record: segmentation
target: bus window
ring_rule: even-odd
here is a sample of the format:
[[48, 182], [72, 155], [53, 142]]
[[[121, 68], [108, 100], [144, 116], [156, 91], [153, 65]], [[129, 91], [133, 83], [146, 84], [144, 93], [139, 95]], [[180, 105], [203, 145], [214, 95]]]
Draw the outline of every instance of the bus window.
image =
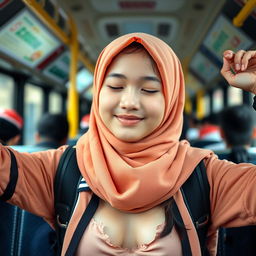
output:
[[0, 74], [0, 92], [1, 90], [0, 97], [0, 108], [11, 108], [15, 107], [13, 105], [14, 85], [14, 80], [10, 77], [1, 73]]
[[228, 106], [235, 105], [239, 105], [243, 103], [243, 99], [242, 90], [237, 88], [231, 87], [232, 86], [228, 87], [228, 97], [227, 102], [228, 100]]
[[26, 144], [30, 145], [35, 143], [34, 136], [35, 138], [36, 126], [38, 121], [42, 114], [43, 106], [43, 101], [42, 103], [43, 95], [43, 90], [39, 87], [30, 84], [26, 84], [25, 87], [25, 117], [26, 115], [24, 126], [24, 144]]
[[220, 89], [218, 89], [214, 91], [213, 94], [213, 112], [216, 113], [220, 111], [223, 107], [224, 106], [223, 101], [223, 91]]
[[51, 92], [49, 96], [49, 112], [52, 113], [61, 113], [62, 111], [62, 99], [60, 95], [61, 94], [59, 94], [55, 92]]

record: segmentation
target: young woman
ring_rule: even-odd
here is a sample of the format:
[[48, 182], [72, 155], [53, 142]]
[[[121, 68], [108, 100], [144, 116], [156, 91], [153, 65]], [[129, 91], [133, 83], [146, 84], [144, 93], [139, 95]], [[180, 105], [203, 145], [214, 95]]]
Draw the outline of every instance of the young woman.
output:
[[[93, 192], [80, 192], [77, 204], [66, 232], [62, 252], [62, 256], [66, 253], [73, 235], [93, 193], [100, 197], [99, 207], [83, 234], [75, 254], [79, 256], [102, 255], [183, 255], [181, 242], [182, 230], [175, 223], [167, 230], [166, 225], [173, 216], [171, 206], [174, 200], [184, 223], [183, 231], [187, 233], [190, 245], [191, 254], [195, 256], [201, 255], [197, 234], [181, 194], [180, 188], [193, 171], [199, 162], [203, 159], [207, 170], [207, 175], [210, 186], [211, 222], [208, 234], [207, 246], [211, 255], [215, 255], [215, 233], [219, 226], [229, 227], [256, 224], [256, 200], [253, 196], [256, 192], [256, 166], [249, 164], [237, 165], [231, 162], [220, 160], [210, 151], [191, 147], [187, 141], [179, 141], [181, 131], [185, 89], [182, 69], [178, 59], [169, 46], [159, 39], [143, 33], [134, 33], [120, 37], [108, 45], [100, 55], [95, 68], [93, 103], [90, 119], [90, 129], [77, 143], [77, 159], [80, 172]], [[10, 202], [43, 217], [53, 226], [55, 221], [53, 184], [57, 166], [61, 156], [66, 147], [62, 147], [57, 150], [30, 154], [14, 152], [18, 165], [18, 182]], [[230, 85], [256, 93], [256, 51], [240, 51], [236, 53], [225, 51], [223, 61], [222, 74]], [[0, 158], [0, 193], [2, 194], [10, 180], [10, 151], [1, 145]]]

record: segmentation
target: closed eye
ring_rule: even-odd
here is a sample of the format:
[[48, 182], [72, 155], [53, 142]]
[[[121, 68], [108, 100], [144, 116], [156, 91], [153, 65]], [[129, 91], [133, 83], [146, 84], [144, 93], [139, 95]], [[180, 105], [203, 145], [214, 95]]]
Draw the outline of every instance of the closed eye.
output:
[[153, 94], [159, 92], [159, 90], [154, 90], [146, 89], [142, 89], [142, 91], [148, 93]]
[[124, 88], [121, 86], [113, 86], [107, 85], [107, 87], [113, 90], [120, 90]]

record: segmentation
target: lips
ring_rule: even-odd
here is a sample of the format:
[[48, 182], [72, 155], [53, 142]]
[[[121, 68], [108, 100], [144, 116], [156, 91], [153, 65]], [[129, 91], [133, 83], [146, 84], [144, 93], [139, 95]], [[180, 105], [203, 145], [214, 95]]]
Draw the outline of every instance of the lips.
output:
[[126, 126], [130, 126], [138, 124], [141, 120], [142, 120], [144, 119], [138, 116], [132, 115], [116, 115], [117, 118], [122, 125]]

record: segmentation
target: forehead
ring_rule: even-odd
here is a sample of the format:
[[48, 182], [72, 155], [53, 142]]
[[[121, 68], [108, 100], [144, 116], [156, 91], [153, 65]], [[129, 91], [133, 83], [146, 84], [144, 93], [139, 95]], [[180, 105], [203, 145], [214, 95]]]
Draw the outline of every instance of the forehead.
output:
[[113, 70], [122, 71], [127, 71], [129, 67], [130, 69], [131, 67], [134, 72], [142, 71], [140, 72], [148, 72], [153, 73], [158, 76], [160, 77], [157, 67], [157, 66], [153, 59], [146, 50], [142, 48], [143, 49], [136, 49], [133, 51], [128, 51], [124, 50], [114, 57], [112, 61], [108, 67], [106, 73], [108, 73]]

